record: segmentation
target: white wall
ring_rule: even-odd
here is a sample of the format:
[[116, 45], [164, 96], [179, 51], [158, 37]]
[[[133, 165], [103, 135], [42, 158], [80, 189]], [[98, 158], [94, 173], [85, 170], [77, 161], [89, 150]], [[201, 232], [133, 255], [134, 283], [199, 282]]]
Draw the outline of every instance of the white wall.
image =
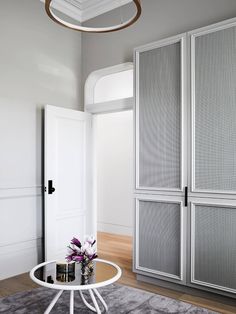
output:
[[49, 104], [76, 109], [82, 108], [80, 75], [81, 71], [81, 34], [68, 30], [52, 22], [45, 14], [43, 4], [38, 0], [7, 0], [0, 2], [0, 134], [0, 242], [0, 279], [27, 271], [40, 260], [42, 249], [42, 153], [42, 109], [45, 104]]
[[[102, 68], [126, 62], [131, 62], [133, 59], [133, 48], [142, 45], [197, 28], [221, 21], [225, 19], [231, 18], [236, 16], [236, 0], [142, 0], [141, 2], [143, 9], [141, 17], [134, 25], [123, 30], [112, 33], [99, 34], [82, 34], [82, 59], [83, 77], [84, 81], [91, 72]], [[104, 14], [89, 21], [89, 26], [106, 25], [110, 25], [120, 17], [120, 8]], [[127, 4], [122, 11], [124, 16], [128, 16], [133, 12], [131, 4]]]
[[95, 118], [95, 132], [97, 175], [97, 195], [98, 217], [98, 231], [128, 235], [132, 235], [133, 223], [133, 136], [133, 111], [126, 111], [122, 112], [97, 115]]

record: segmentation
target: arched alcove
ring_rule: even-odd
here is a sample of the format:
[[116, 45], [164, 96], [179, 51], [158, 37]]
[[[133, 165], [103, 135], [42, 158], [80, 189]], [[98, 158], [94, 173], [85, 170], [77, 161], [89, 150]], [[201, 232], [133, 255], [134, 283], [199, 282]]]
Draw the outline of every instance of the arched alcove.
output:
[[133, 108], [133, 63], [124, 63], [114, 66], [105, 68], [92, 72], [88, 77], [85, 84], [85, 111], [92, 113], [101, 113], [128, 110]]

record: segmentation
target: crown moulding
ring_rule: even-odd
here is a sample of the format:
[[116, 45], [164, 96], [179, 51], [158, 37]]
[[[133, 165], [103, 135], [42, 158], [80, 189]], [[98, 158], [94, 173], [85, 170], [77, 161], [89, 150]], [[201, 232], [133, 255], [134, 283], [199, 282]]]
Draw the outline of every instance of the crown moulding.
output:
[[[131, 2], [133, 1], [131, 0], [113, 0], [115, 1], [107, 0], [53, 0], [52, 7], [64, 14], [82, 23], [90, 19], [112, 10], [119, 7]], [[40, 0], [40, 1], [45, 3], [45, 0]]]

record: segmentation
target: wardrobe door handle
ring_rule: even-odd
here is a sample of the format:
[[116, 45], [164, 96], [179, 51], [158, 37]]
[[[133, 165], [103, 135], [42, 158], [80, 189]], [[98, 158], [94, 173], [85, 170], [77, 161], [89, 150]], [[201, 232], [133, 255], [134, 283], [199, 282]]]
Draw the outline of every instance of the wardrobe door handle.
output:
[[185, 190], [184, 202], [184, 206], [187, 207], [188, 205], [188, 188], [186, 185]]

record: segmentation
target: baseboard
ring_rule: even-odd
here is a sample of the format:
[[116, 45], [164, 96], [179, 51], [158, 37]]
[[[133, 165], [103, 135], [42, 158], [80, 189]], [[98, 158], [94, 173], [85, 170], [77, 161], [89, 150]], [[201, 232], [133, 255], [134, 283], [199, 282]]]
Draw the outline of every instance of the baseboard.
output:
[[106, 223], [102, 222], [98, 222], [98, 231], [101, 232], [109, 233], [114, 234], [123, 235], [132, 236], [133, 234], [133, 229], [134, 228], [120, 225]]

